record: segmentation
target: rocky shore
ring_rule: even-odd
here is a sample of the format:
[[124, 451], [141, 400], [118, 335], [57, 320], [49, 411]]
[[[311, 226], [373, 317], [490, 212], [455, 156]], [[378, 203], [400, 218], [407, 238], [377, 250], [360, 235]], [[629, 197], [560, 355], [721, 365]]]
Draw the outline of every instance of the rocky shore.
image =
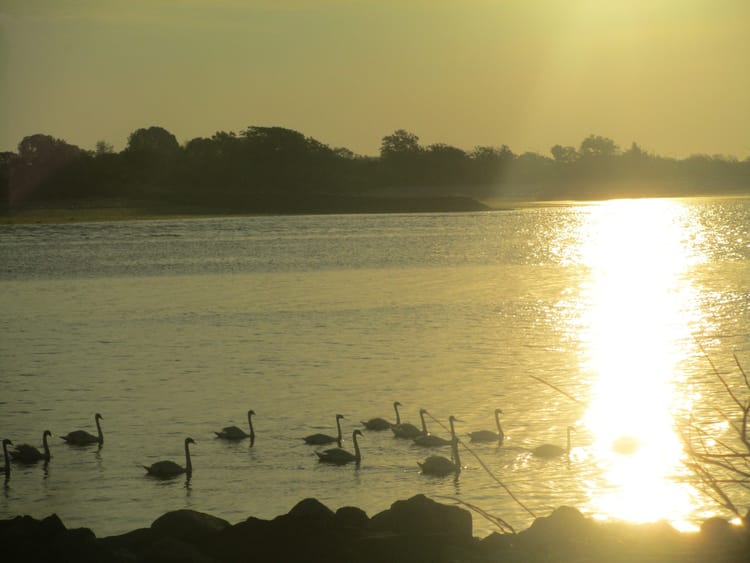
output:
[[472, 515], [461, 507], [438, 503], [422, 494], [397, 502], [388, 509], [371, 517], [357, 507], [342, 507], [335, 512], [313, 498], [302, 500], [286, 514], [267, 521], [252, 517], [236, 524], [198, 511], [180, 510], [165, 513], [149, 526], [122, 535], [99, 538], [88, 528], [69, 528], [54, 514], [41, 520], [26, 516], [0, 521], [0, 560], [5, 562], [188, 563], [290, 562], [363, 563], [388, 562], [428, 563], [533, 562], [743, 562], [750, 561], [750, 534], [746, 526], [733, 526], [721, 519], [709, 519], [697, 534], [679, 533], [667, 524], [632, 525], [596, 522], [585, 517], [574, 508], [560, 507], [548, 516], [539, 518], [527, 529], [515, 534], [494, 533], [482, 539], [472, 536]]

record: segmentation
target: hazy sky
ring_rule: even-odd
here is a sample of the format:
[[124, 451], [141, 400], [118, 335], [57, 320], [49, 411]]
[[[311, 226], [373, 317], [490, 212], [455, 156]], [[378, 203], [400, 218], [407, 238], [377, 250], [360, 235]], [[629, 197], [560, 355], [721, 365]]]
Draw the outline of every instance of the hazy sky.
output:
[[295, 129], [333, 147], [346, 147], [360, 154], [378, 154], [381, 137], [401, 128], [417, 133], [423, 145], [442, 141], [470, 151], [475, 145], [508, 145], [516, 152], [532, 150], [546, 154], [553, 143], [577, 145], [590, 133], [611, 137], [623, 147], [634, 141], [657, 154], [685, 157], [696, 152], [750, 157], [750, 0], [0, 0], [0, 150], [15, 150], [23, 136], [44, 132], [90, 150], [102, 139], [121, 149], [133, 130], [158, 124], [175, 134], [180, 142], [219, 131], [239, 131], [250, 125], [276, 125]]

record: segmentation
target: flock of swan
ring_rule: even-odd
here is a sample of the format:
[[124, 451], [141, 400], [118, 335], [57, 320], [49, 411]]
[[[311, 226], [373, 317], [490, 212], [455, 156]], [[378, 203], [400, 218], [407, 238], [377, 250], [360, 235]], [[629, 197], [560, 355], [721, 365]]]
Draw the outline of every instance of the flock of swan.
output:
[[[374, 418], [360, 423], [368, 431], [392, 431], [394, 437], [413, 441], [415, 445], [427, 447], [451, 446], [451, 458], [433, 454], [417, 464], [425, 475], [443, 476], [461, 473], [461, 463], [458, 447], [459, 441], [454, 426], [459, 419], [452, 415], [448, 419], [451, 437], [447, 439], [435, 435], [428, 431], [424, 415], [430, 414], [424, 408], [419, 411], [421, 427], [402, 421], [399, 409], [401, 403], [396, 401], [392, 404], [395, 412], [395, 422], [390, 422], [382, 418]], [[341, 414], [336, 414], [337, 436], [320, 433], [305, 436], [303, 440], [305, 444], [320, 446], [334, 444], [338, 446], [315, 452], [320, 462], [341, 465], [352, 463], [359, 465], [362, 458], [358, 440], [364, 433], [358, 428], [352, 432], [353, 453], [342, 447]], [[41, 461], [48, 463], [51, 457], [48, 439], [52, 434], [48, 429], [42, 435], [43, 452], [29, 444], [16, 445], [9, 453], [8, 446], [13, 446], [12, 440], [3, 439], [4, 469], [6, 480], [10, 477], [11, 462], [30, 465]], [[189, 445], [196, 442], [188, 436], [184, 441], [185, 466], [170, 460], [156, 462], [149, 466], [143, 466], [149, 476], [163, 479], [185, 474], [188, 478], [193, 474]], [[84, 430], [77, 430], [60, 437], [68, 444], [78, 446], [97, 444], [101, 447], [104, 441], [101, 425], [102, 415], [96, 412], [95, 421], [97, 429], [96, 436]], [[228, 426], [214, 433], [217, 439], [232, 441], [249, 439], [251, 448], [256, 441], [252, 418], [255, 412], [250, 409], [247, 413], [249, 433], [236, 426]], [[467, 433], [471, 442], [495, 443], [502, 446], [505, 436], [500, 421], [501, 409], [494, 409], [496, 430], [481, 430]], [[543, 458], [551, 458], [570, 453], [570, 432], [574, 428], [570, 425], [567, 429], [567, 448], [549, 444], [539, 446], [531, 450], [532, 455]]]

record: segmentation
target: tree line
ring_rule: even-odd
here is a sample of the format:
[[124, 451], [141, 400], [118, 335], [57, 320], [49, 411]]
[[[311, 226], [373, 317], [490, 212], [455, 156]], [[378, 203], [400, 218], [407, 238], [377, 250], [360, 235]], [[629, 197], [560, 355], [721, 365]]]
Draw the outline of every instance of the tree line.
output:
[[741, 161], [733, 157], [696, 155], [681, 160], [648, 153], [635, 143], [623, 150], [610, 138], [590, 134], [577, 147], [554, 145], [547, 156], [533, 152], [516, 154], [507, 146], [478, 146], [468, 152], [444, 142], [422, 146], [416, 134], [400, 129], [382, 138], [379, 156], [360, 156], [345, 148], [333, 148], [297, 131], [280, 127], [251, 126], [237, 133], [218, 131], [209, 138], [197, 137], [181, 145], [173, 134], [161, 127], [153, 126], [133, 131], [120, 153], [103, 140], [92, 150], [85, 150], [49, 135], [37, 134], [23, 138], [16, 152], [0, 152], [0, 201], [4, 211], [39, 205], [70, 205], [113, 201], [243, 212], [270, 212], [311, 207], [319, 210], [321, 201], [335, 202], [336, 198], [393, 197], [459, 197], [483, 200], [505, 197], [524, 200], [599, 199], [625, 197], [750, 193], [750, 158]]

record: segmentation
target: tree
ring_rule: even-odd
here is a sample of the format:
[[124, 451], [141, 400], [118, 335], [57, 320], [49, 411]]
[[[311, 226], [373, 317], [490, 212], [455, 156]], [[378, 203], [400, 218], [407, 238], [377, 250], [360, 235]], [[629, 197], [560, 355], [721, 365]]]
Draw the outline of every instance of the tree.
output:
[[576, 161], [580, 156], [575, 147], [569, 146], [563, 146], [558, 144], [551, 147], [550, 152], [557, 163], [562, 164], [570, 164]]
[[381, 144], [381, 148], [380, 152], [381, 158], [404, 157], [417, 156], [422, 150], [419, 144], [419, 138], [418, 136], [403, 129], [399, 129], [390, 135], [383, 137]]
[[596, 135], [590, 135], [582, 141], [580, 148], [580, 152], [583, 157], [590, 158], [610, 157], [615, 155], [619, 152], [619, 148], [614, 141], [608, 138]]
[[469, 159], [466, 153], [461, 149], [442, 143], [437, 143], [428, 146], [424, 154], [424, 166], [427, 183], [432, 186], [441, 185], [457, 185], [466, 182]]
[[100, 156], [107, 154], [114, 154], [114, 149], [113, 145], [103, 140], [96, 141], [95, 150], [95, 155]]
[[38, 199], [57, 198], [74, 183], [68, 173], [74, 164], [85, 156], [85, 152], [78, 147], [46, 134], [36, 134], [24, 137], [18, 146], [18, 158], [12, 159], [9, 174], [9, 199], [11, 207], [33, 198]]
[[126, 151], [132, 153], [146, 154], [163, 157], [173, 157], [179, 152], [180, 148], [175, 136], [164, 128], [156, 126], [138, 129], [129, 135]]

